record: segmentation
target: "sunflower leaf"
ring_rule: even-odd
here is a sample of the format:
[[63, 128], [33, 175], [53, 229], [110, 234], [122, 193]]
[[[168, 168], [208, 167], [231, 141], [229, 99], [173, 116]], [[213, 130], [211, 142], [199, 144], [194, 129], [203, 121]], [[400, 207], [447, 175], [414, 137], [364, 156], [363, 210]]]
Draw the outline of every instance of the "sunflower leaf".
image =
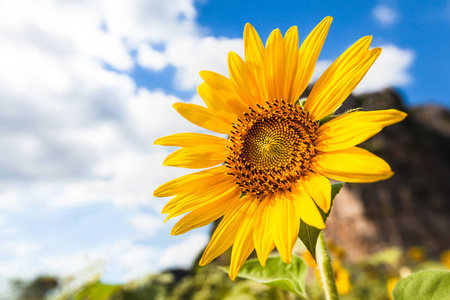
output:
[[[279, 256], [269, 256], [264, 267], [262, 267], [258, 259], [251, 259], [246, 261], [238, 273], [238, 277], [252, 280], [268, 286], [282, 289], [293, 293], [300, 297], [300, 299], [308, 299], [306, 292], [305, 285], [306, 276], [308, 268], [307, 265], [300, 257], [293, 255], [290, 264], [284, 263]], [[223, 271], [228, 272], [228, 267], [221, 267]]]
[[[314, 227], [307, 224], [301, 220], [300, 224], [299, 233], [299, 237], [300, 239], [311, 254], [314, 259], [316, 259], [316, 246], [319, 235], [322, 230]], [[344, 185], [344, 183], [338, 183], [332, 184], [331, 195], [331, 206], [329, 212], [325, 213], [319, 208], [321, 214], [324, 222], [325, 223], [331, 211], [331, 208], [334, 202], [334, 199]]]
[[450, 299], [450, 272], [442, 270], [425, 270], [413, 274], [399, 281], [394, 288], [393, 293], [393, 299], [398, 300], [431, 299], [429, 300], [446, 299]]

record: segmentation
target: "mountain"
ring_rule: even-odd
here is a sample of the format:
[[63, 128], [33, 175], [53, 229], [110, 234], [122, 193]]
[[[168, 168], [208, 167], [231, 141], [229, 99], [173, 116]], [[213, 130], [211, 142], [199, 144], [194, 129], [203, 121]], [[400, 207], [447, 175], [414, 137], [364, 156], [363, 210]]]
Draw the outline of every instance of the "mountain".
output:
[[347, 184], [337, 197], [324, 233], [337, 244], [346, 250], [348, 257], [355, 260], [388, 247], [397, 246], [404, 249], [413, 246], [419, 246], [429, 255], [434, 256], [450, 247], [450, 112], [444, 108], [432, 105], [408, 108], [404, 104], [399, 94], [390, 88], [379, 92], [349, 97], [338, 112], [342, 113], [350, 108], [361, 107], [365, 110], [374, 110], [394, 108], [407, 112], [408, 116], [403, 122], [387, 127], [380, 133], [360, 146], [387, 160], [396, 175], [385, 181], [368, 184]]

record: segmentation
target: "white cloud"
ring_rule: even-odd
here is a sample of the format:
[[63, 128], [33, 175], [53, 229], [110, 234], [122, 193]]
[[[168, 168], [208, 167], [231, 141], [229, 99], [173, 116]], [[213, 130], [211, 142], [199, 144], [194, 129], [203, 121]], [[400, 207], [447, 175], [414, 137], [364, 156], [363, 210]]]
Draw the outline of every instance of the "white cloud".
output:
[[[121, 261], [124, 273], [115, 273], [116, 279], [124, 274], [142, 274], [161, 267], [152, 256], [162, 245], [152, 240], [153, 246], [138, 246], [127, 240], [128, 245], [112, 252], [107, 249], [94, 249], [81, 238], [71, 253], [62, 255], [52, 252], [59, 224], [54, 224], [56, 230], [31, 229], [43, 243], [37, 246], [25, 238], [24, 219], [29, 218], [29, 224], [38, 219], [36, 209], [53, 214], [89, 207], [96, 203], [102, 202], [121, 207], [130, 225], [130, 238], [149, 238], [165, 228], [162, 221], [139, 212], [139, 208], [145, 206], [147, 211], [158, 213], [166, 200], [156, 200], [152, 195], [154, 189], [163, 182], [188, 172], [182, 169], [163, 167], [162, 162], [170, 149], [152, 145], [156, 138], [170, 133], [200, 130], [177, 114], [172, 105], [183, 100], [166, 92], [137, 89], [133, 78], [126, 74], [134, 67], [133, 51], [187, 37], [198, 38], [202, 35], [195, 22], [196, 12], [192, 0], [162, 1], [89, 1], [63, 2], [55, 0], [31, 1], [4, 0], [0, 12], [0, 43], [2, 47], [0, 75], [0, 153], [0, 209], [2, 207], [0, 241], [18, 241], [7, 247], [8, 253], [0, 251], [1, 278], [32, 276], [42, 273], [66, 274], [93, 261], [89, 258]], [[137, 254], [150, 260], [144, 268], [138, 269], [143, 264], [135, 258]], [[155, 62], [144, 55], [137, 60], [155, 66]], [[93, 236], [102, 234], [98, 228], [92, 228]], [[122, 72], [111, 71], [109, 66]], [[161, 69], [164, 63], [155, 67]]]
[[137, 59], [138, 64], [145, 68], [157, 71], [159, 71], [163, 69], [167, 66], [167, 59], [165, 55], [161, 52], [154, 49], [146, 44], [142, 44], [139, 48], [138, 50], [138, 54]]
[[190, 90], [199, 85], [202, 81], [198, 73], [202, 70], [210, 70], [227, 76], [228, 72], [227, 57], [229, 52], [233, 51], [243, 56], [243, 43], [242, 39], [234, 39], [210, 37], [200, 37], [193, 35], [168, 41], [164, 51], [157, 51], [146, 45], [140, 46], [137, 60], [138, 64], [145, 68], [158, 71], [169, 65], [175, 67], [176, 73], [174, 80], [175, 86], [181, 90]]
[[210, 237], [206, 234], [201, 234], [197, 233], [192, 235], [186, 240], [178, 244], [172, 245], [166, 248], [163, 252], [160, 258], [160, 263], [163, 268], [166, 268], [175, 266], [185, 268], [189, 268], [194, 260], [205, 247]]
[[157, 248], [151, 246], [141, 245], [136, 245], [126, 242], [116, 244], [113, 248], [113, 254], [110, 261], [118, 267], [121, 271], [122, 275], [120, 279], [124, 281], [128, 281], [137, 279], [143, 276], [151, 274], [159, 270], [159, 266], [157, 260], [160, 253]]
[[176, 86], [182, 89], [193, 89], [203, 81], [198, 74], [201, 70], [208, 70], [220, 73], [225, 76], [228, 76], [228, 72], [227, 57], [229, 52], [233, 51], [242, 56], [243, 54], [243, 43], [242, 39], [233, 39], [209, 37], [199, 38], [188, 37], [173, 41], [167, 45], [166, 53], [168, 62], [177, 68], [175, 80]]
[[97, 10], [107, 25], [107, 30], [111, 32], [115, 35], [125, 39], [129, 46], [134, 48], [138, 46], [143, 42], [150, 42], [154, 44], [162, 43], [186, 36], [196, 35], [200, 30], [196, 24], [195, 20], [197, 13], [194, 4], [194, 0], [173, 0], [169, 2], [154, 0], [131, 0], [126, 2], [119, 0], [99, 0], [93, 2], [92, 6]]
[[383, 26], [389, 26], [393, 24], [398, 20], [399, 16], [397, 12], [392, 8], [385, 5], [378, 5], [373, 9], [372, 14], [373, 18], [377, 21]]
[[146, 238], [150, 238], [156, 235], [157, 232], [162, 228], [164, 223], [163, 223], [165, 218], [160, 214], [158, 215], [143, 214], [139, 214], [130, 218], [130, 223], [138, 230], [145, 233]]
[[409, 69], [414, 61], [415, 55], [413, 51], [409, 49], [403, 49], [393, 45], [381, 45], [382, 52], [371, 68], [355, 90], [356, 95], [357, 94], [376, 91], [389, 87], [402, 87], [407, 85], [413, 80]]

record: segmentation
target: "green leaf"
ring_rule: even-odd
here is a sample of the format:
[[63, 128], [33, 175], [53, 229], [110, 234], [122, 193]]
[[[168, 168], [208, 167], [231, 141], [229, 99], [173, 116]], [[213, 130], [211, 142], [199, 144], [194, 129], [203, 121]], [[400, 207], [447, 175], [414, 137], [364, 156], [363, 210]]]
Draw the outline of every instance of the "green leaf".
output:
[[396, 300], [417, 300], [421, 299], [434, 300], [450, 300], [450, 272], [442, 270], [425, 270], [413, 274], [399, 281], [396, 285], [393, 291], [393, 298]]
[[[242, 267], [238, 274], [238, 277], [252, 280], [268, 286], [282, 289], [296, 294], [302, 299], [307, 299], [305, 285], [305, 281], [308, 268], [307, 265], [300, 257], [293, 255], [291, 263], [289, 264], [284, 263], [279, 256], [269, 256], [264, 267], [262, 267], [258, 259], [247, 260]], [[228, 272], [228, 268], [225, 267], [221, 270]]]
[[[301, 220], [300, 224], [299, 233], [299, 237], [313, 257], [316, 260], [316, 246], [319, 235], [322, 230], [314, 227], [307, 224]], [[324, 213], [320, 208], [318, 208], [322, 216], [324, 223], [325, 223], [331, 211], [331, 208], [334, 202], [334, 199], [344, 185], [344, 183], [338, 183], [332, 184], [331, 195], [331, 205], [330, 209], [328, 213]]]

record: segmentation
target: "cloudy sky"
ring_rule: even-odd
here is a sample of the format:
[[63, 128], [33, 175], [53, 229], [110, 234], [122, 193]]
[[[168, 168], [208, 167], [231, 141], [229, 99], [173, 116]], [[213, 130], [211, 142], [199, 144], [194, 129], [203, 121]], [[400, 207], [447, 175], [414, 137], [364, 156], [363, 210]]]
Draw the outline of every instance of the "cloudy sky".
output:
[[374, 35], [373, 46], [382, 46], [384, 52], [358, 88], [358, 93], [396, 86], [411, 106], [432, 102], [450, 107], [448, 83], [449, 71], [450, 1], [353, 1], [276, 1], [114, 0], [1, 0], [0, 5], [0, 263], [0, 283], [14, 277], [30, 278], [38, 274], [72, 275], [91, 265], [102, 265], [98, 270], [106, 282], [123, 282], [169, 267], [187, 267], [207, 242], [209, 228], [198, 229], [182, 236], [170, 237], [170, 230], [176, 220], [165, 223], [160, 211], [167, 200], [152, 197], [153, 190], [163, 182], [188, 172], [160, 165], [171, 149], [152, 145], [156, 138], [172, 133], [200, 130], [177, 115], [171, 104], [181, 101], [200, 103], [195, 87], [201, 82], [198, 71], [206, 69], [227, 75], [226, 57], [230, 50], [243, 54], [242, 32], [246, 22], [252, 23], [265, 41], [272, 29], [279, 28], [284, 32], [293, 25], [298, 25], [301, 40], [326, 16], [331, 15], [334, 20], [317, 65], [315, 79], [345, 49], [362, 36]]

